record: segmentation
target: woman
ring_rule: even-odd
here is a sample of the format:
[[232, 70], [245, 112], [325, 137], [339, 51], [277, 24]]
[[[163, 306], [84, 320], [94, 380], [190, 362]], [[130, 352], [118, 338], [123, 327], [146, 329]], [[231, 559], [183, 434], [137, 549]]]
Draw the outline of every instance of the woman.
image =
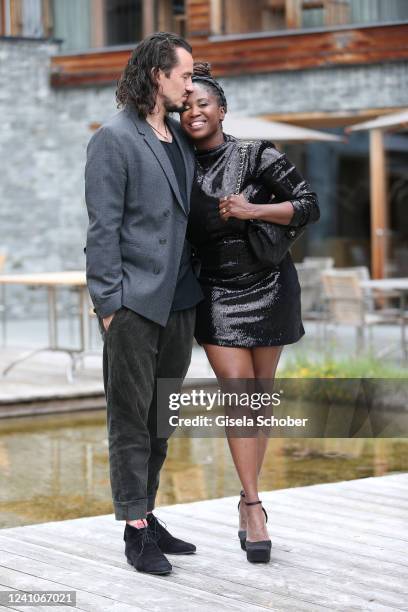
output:
[[[277, 268], [267, 267], [259, 262], [251, 249], [247, 236], [248, 221], [254, 219], [294, 226], [306, 225], [319, 219], [319, 210], [316, 196], [290, 161], [269, 142], [261, 141], [249, 143], [244, 160], [239, 141], [223, 133], [222, 124], [228, 106], [221, 86], [211, 77], [209, 64], [195, 64], [193, 79], [194, 89], [181, 116], [181, 125], [195, 143], [197, 167], [195, 183], [193, 187], [188, 234], [201, 262], [200, 282], [205, 298], [197, 307], [196, 341], [203, 346], [218, 380], [250, 379], [273, 380], [283, 346], [296, 342], [305, 334], [301, 319], [300, 288], [295, 267], [288, 252]], [[239, 538], [249, 561], [269, 562], [271, 545], [264, 518], [265, 513], [258, 496], [258, 479], [265, 453], [268, 437], [262, 434], [255, 437], [228, 436], [229, 447], [243, 488], [241, 492]], [[235, 195], [240, 165], [244, 161], [240, 195]], [[273, 197], [280, 203], [270, 204]]]

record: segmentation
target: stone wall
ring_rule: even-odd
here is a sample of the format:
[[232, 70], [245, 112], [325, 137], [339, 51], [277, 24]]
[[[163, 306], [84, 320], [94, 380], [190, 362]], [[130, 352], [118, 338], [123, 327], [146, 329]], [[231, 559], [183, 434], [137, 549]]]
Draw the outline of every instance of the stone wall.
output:
[[319, 112], [330, 111], [349, 111], [368, 108], [399, 107], [408, 105], [408, 61], [363, 66], [346, 66], [287, 72], [281, 72], [220, 79], [224, 86], [231, 112], [250, 112], [250, 114]]
[[[91, 134], [89, 123], [104, 119], [115, 112], [114, 88], [55, 91], [50, 86], [50, 56], [57, 51], [56, 46], [47, 42], [0, 40], [0, 156], [2, 163], [0, 186], [0, 251], [7, 254], [5, 272], [46, 271], [84, 269], [83, 247], [85, 243], [87, 217], [84, 196], [83, 176], [86, 146]], [[21, 317], [29, 310], [31, 315], [45, 314], [46, 298], [43, 291], [29, 291], [16, 287], [7, 287], [8, 308], [12, 316]], [[61, 304], [68, 303], [68, 297], [63, 295]]]

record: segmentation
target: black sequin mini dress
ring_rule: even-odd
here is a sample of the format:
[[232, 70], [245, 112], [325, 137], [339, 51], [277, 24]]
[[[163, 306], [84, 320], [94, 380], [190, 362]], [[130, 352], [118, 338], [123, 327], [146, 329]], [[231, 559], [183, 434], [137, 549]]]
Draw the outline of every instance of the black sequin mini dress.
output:
[[[196, 153], [197, 167], [192, 193], [188, 232], [188, 236], [201, 267], [199, 278], [205, 299], [197, 305], [195, 337], [198, 343], [234, 347], [280, 346], [297, 342], [305, 333], [301, 317], [301, 302], [300, 287], [295, 267], [289, 252], [277, 268], [267, 267], [258, 261], [251, 248], [247, 236], [248, 221], [231, 218], [226, 222], [221, 219], [219, 213], [219, 198], [234, 193], [237, 186], [240, 162], [239, 140], [225, 134], [223, 144], [211, 150]], [[249, 143], [241, 186], [241, 191], [249, 202], [257, 204], [291, 201], [295, 211], [290, 225], [299, 226], [316, 221], [320, 217], [316, 195], [285, 155], [278, 151], [272, 143], [265, 141]]]

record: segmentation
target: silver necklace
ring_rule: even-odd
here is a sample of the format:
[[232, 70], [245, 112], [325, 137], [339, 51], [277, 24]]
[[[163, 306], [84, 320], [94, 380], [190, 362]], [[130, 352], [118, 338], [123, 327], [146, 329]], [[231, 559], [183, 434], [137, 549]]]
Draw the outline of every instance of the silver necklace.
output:
[[154, 131], [164, 138], [169, 142], [170, 142], [170, 137], [168, 136], [168, 132], [166, 124], [164, 122], [164, 126], [166, 134], [164, 134], [161, 132], [156, 128], [149, 122], [147, 120], [147, 123], [151, 126]]

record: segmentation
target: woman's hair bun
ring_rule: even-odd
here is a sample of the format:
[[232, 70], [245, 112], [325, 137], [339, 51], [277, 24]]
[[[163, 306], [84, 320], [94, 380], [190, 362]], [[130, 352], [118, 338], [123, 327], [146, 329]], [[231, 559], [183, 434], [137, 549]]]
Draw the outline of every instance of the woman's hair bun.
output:
[[194, 62], [193, 72], [194, 76], [199, 76], [212, 77], [211, 72], [211, 64], [207, 62]]

